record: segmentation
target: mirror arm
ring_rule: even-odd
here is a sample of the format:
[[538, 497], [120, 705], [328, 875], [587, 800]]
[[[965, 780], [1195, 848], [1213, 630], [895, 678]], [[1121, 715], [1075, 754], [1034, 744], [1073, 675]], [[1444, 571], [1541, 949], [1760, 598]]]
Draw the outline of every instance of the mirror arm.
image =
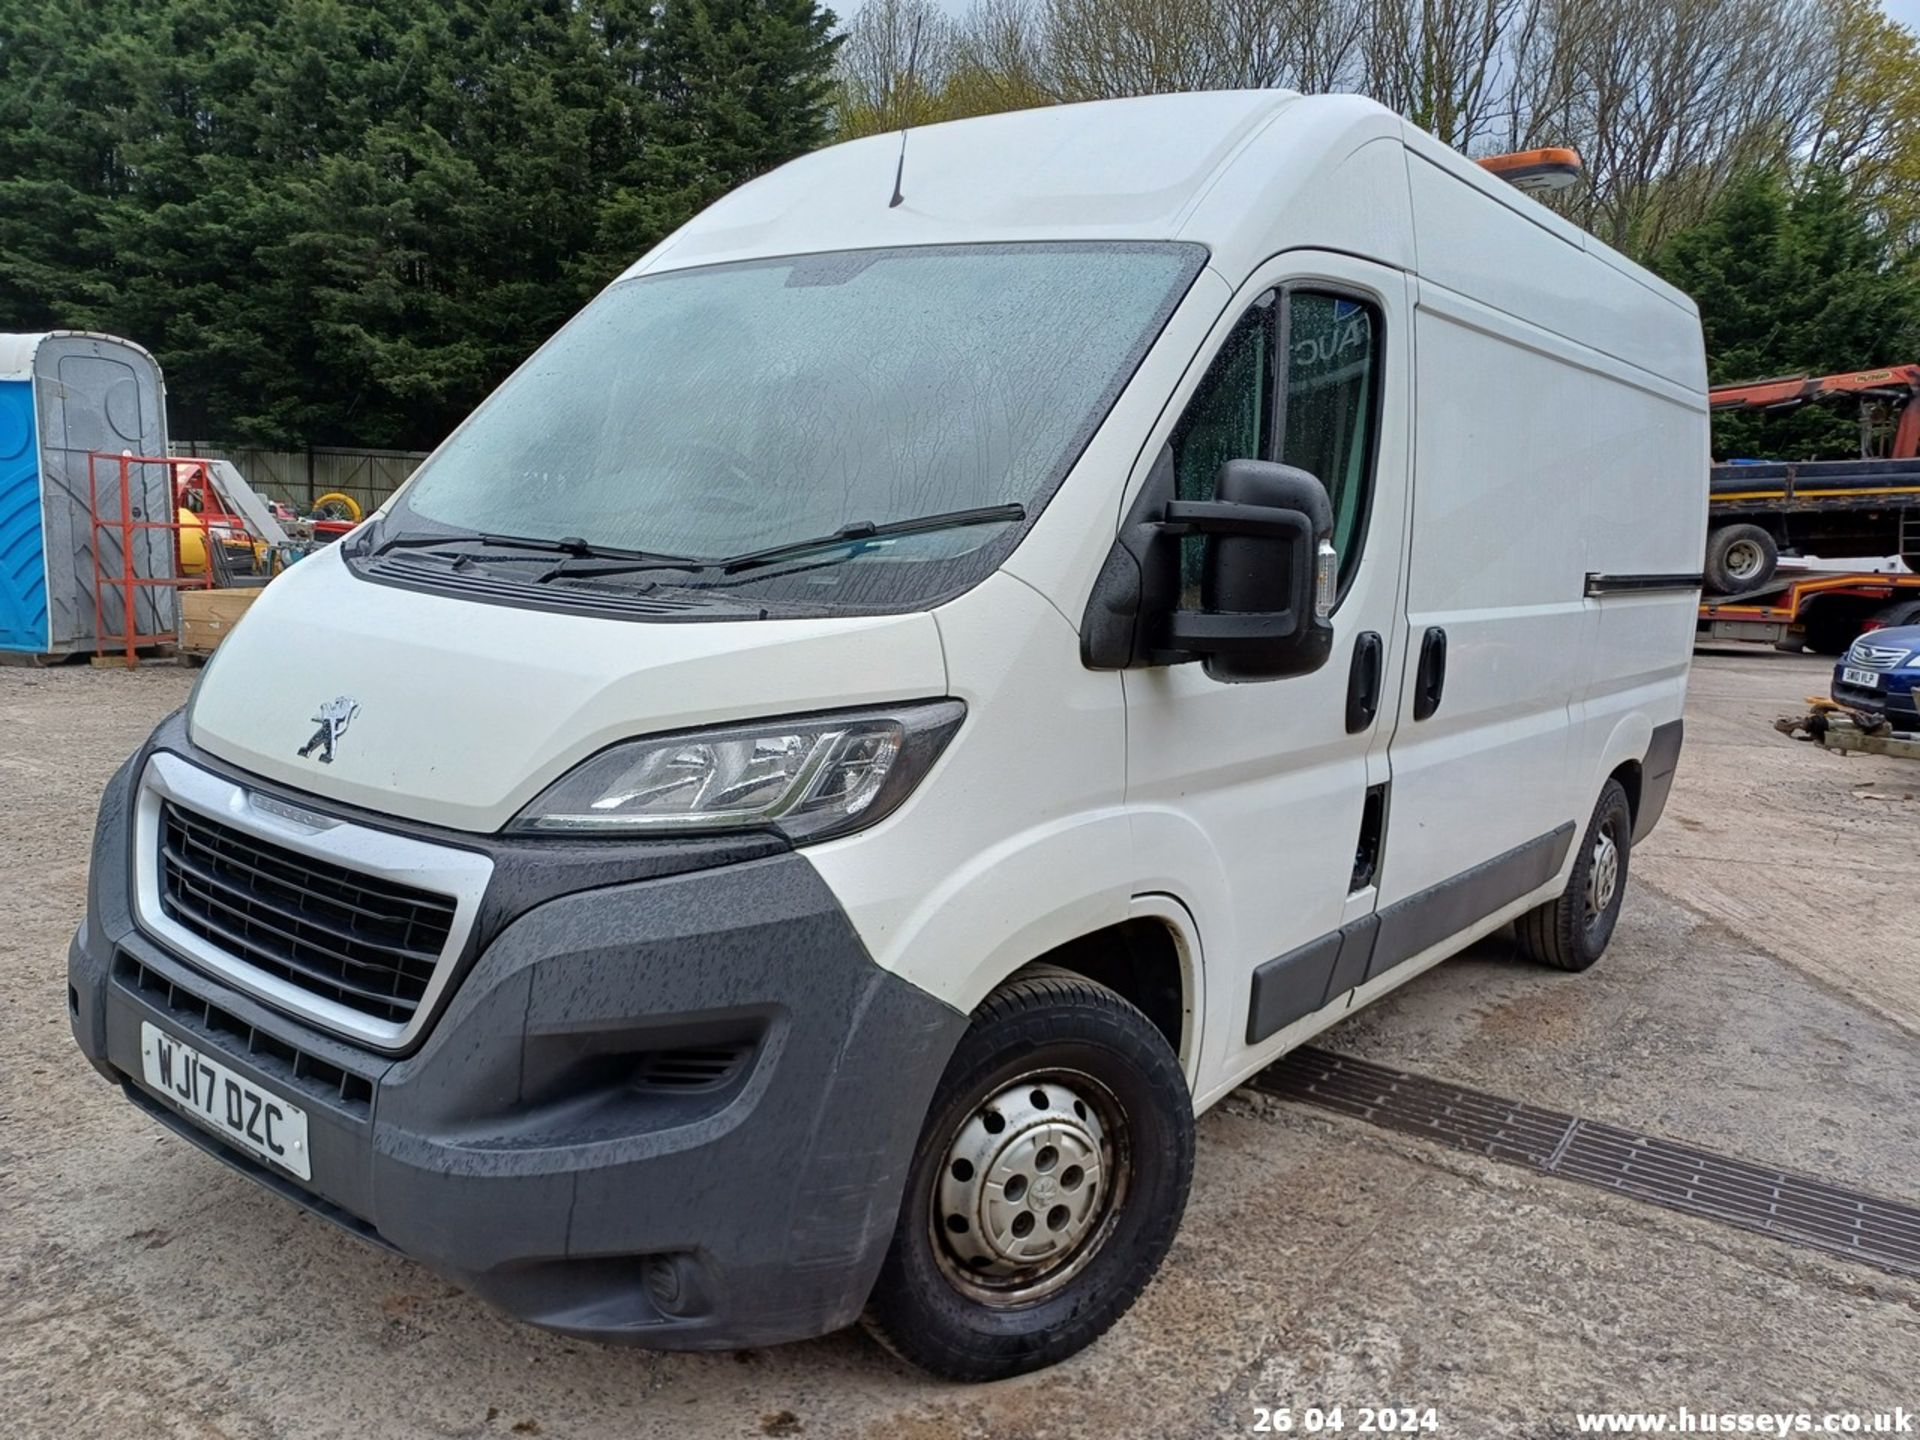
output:
[[1278, 510], [1268, 506], [1216, 501], [1171, 501], [1165, 506], [1159, 530], [1168, 535], [1215, 534], [1278, 539], [1311, 538], [1309, 518], [1298, 511]]
[[1169, 619], [1169, 639], [1177, 646], [1196, 653], [1224, 655], [1258, 653], [1271, 647], [1274, 630], [1293, 631], [1298, 625], [1298, 611], [1291, 608], [1278, 612], [1247, 612], [1224, 614], [1178, 610]]

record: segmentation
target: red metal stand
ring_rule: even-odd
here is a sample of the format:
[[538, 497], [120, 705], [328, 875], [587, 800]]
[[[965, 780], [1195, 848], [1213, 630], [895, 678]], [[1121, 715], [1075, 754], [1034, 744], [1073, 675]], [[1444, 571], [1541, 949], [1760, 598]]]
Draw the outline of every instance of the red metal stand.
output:
[[[159, 641], [159, 633], [143, 635], [138, 630], [135, 598], [141, 588], [213, 589], [213, 567], [210, 559], [197, 577], [179, 576], [180, 531], [174, 498], [181, 473], [199, 471], [205, 485], [205, 460], [89, 452], [88, 461], [89, 512], [92, 518], [92, 554], [94, 575], [95, 653], [100, 657], [115, 649], [123, 650], [127, 668], [137, 667], [139, 644]], [[134, 519], [131, 500], [133, 466], [156, 465], [165, 467], [167, 478], [164, 501], [166, 520]], [[133, 540], [140, 531], [171, 531], [169, 575], [145, 576], [135, 574]], [[100, 461], [118, 465], [118, 517], [101, 517], [95, 467]], [[121, 590], [124, 633], [109, 634], [105, 628], [103, 594], [110, 585]], [[120, 573], [111, 576], [101, 567], [101, 534], [116, 533], [120, 541]]]

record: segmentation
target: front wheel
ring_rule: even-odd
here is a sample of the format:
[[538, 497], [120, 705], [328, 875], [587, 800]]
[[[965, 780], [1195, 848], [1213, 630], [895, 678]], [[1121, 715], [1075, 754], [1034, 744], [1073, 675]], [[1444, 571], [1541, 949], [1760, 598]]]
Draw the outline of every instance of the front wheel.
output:
[[1584, 971], [1600, 958], [1611, 938], [1622, 905], [1628, 873], [1632, 825], [1631, 807], [1621, 783], [1610, 778], [1603, 788], [1562, 893], [1518, 918], [1515, 932], [1521, 948], [1531, 959], [1566, 971]]
[[1158, 1269], [1182, 1217], [1193, 1168], [1194, 1126], [1191, 1096], [1171, 1046], [1144, 1015], [1112, 990], [1066, 972], [1049, 971], [1018, 976], [983, 1002], [947, 1067], [919, 1142], [893, 1239], [864, 1318], [868, 1329], [896, 1355], [942, 1377], [973, 1382], [1003, 1378], [1050, 1365], [1090, 1345], [1126, 1312]]

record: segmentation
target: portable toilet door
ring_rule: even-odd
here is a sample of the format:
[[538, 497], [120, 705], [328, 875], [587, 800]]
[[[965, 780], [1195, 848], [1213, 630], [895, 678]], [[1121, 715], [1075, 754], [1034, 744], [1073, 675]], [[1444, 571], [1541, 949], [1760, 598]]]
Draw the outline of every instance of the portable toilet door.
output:
[[[121, 530], [97, 530], [89, 496], [89, 453], [166, 456], [165, 388], [159, 366], [145, 348], [124, 339], [86, 332], [58, 331], [34, 335], [0, 335], [0, 650], [52, 657], [96, 649], [94, 548], [100, 549], [100, 624], [109, 636], [126, 633], [128, 591], [111, 580], [125, 573]], [[167, 465], [130, 465], [127, 512], [132, 520], [165, 523], [174, 520], [173, 487]], [[177, 632], [175, 593], [167, 586], [138, 586], [132, 591], [133, 632], [145, 642], [171, 640]], [[174, 575], [174, 542], [169, 529], [132, 530], [131, 556], [136, 577], [164, 579]], [[93, 464], [93, 480], [100, 517], [117, 522], [121, 514], [120, 465], [104, 459]]]

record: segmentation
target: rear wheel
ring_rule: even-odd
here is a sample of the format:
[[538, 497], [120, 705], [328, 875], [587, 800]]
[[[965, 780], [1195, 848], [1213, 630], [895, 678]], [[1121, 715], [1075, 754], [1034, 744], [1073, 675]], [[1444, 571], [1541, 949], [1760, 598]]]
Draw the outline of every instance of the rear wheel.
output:
[[910, 1171], [895, 1234], [864, 1318], [868, 1329], [895, 1354], [942, 1377], [973, 1382], [1002, 1378], [1053, 1364], [1090, 1344], [1125, 1313], [1158, 1269], [1182, 1217], [1193, 1165], [1193, 1104], [1176, 1057], [1163, 1036], [1141, 1012], [1113, 991], [1077, 976], [1049, 970], [1015, 978], [983, 1002], [944, 1074]]
[[1757, 525], [1742, 524], [1722, 527], [1711, 532], [1708, 541], [1705, 570], [1707, 589], [1724, 594], [1738, 593], [1765, 585], [1774, 576], [1778, 560], [1778, 546], [1771, 534]]
[[1532, 960], [1575, 973], [1591, 967], [1606, 949], [1618, 919], [1628, 875], [1632, 825], [1631, 807], [1619, 781], [1610, 778], [1603, 788], [1562, 894], [1521, 916], [1515, 925], [1519, 946]]

